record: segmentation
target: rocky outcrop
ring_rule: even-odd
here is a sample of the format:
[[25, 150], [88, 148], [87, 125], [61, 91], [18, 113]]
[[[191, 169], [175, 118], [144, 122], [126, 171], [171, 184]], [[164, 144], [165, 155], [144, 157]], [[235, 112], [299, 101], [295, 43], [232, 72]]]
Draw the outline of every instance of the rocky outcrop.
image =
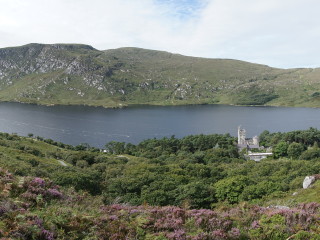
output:
[[304, 189], [309, 188], [312, 184], [313, 183], [315, 182], [316, 178], [313, 176], [306, 176], [303, 182], [303, 187]]
[[303, 182], [303, 188], [306, 189], [310, 187], [316, 180], [320, 179], [320, 175], [318, 173], [317, 175], [307, 176], [305, 178]]

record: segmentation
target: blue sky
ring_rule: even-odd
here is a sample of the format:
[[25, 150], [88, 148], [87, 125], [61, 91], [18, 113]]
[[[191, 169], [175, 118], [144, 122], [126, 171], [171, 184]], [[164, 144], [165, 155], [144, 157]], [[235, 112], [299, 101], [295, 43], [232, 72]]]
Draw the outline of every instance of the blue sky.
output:
[[188, 0], [29, 0], [0, 0], [0, 47], [18, 46], [32, 42], [45, 43], [85, 43], [102, 50], [129, 46], [160, 50], [192, 56], [212, 58], [225, 58], [236, 59], [284, 68], [303, 67], [320, 67], [320, 19], [318, 11], [320, 7], [320, 1], [315, 0]]
[[204, 0], [155, 0], [155, 3], [159, 5], [164, 5], [168, 7], [169, 7], [170, 11], [169, 10], [168, 14], [170, 17], [179, 18], [182, 20], [188, 20], [191, 18], [196, 18], [201, 10], [207, 6], [208, 1]]

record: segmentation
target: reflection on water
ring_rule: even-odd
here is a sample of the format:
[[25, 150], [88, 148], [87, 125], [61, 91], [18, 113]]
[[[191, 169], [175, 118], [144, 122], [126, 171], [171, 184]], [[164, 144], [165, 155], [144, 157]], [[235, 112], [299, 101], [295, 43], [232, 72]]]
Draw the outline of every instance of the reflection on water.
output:
[[86, 142], [92, 146], [103, 147], [108, 141], [120, 141], [136, 143], [149, 138], [159, 138], [172, 136], [181, 137], [192, 134], [229, 133], [236, 136], [238, 124], [247, 129], [247, 136], [259, 135], [263, 130], [276, 131], [288, 131], [313, 127], [320, 128], [320, 109], [306, 108], [260, 107], [243, 107], [220, 105], [202, 105], [167, 107], [144, 106], [121, 109], [109, 109], [79, 106], [54, 106], [50, 107], [15, 103], [0, 103], [0, 131], [25, 135], [32, 133], [36, 136], [40, 136], [75, 145]]

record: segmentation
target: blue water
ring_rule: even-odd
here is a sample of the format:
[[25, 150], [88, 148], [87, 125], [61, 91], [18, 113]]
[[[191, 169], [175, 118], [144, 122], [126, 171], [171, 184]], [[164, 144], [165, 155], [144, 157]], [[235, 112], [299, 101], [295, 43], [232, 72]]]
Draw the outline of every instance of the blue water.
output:
[[52, 106], [48, 107], [35, 105], [14, 103], [0, 103], [0, 131], [25, 135], [29, 133], [74, 145], [88, 142], [91, 146], [102, 147], [109, 141], [122, 141], [136, 144], [145, 139], [168, 137], [172, 136], [181, 137], [192, 134], [230, 133], [236, 137], [238, 125], [242, 125], [247, 131], [248, 137], [260, 134], [263, 130], [276, 131], [289, 131], [313, 127], [320, 128], [320, 109], [310, 108], [261, 107], [246, 107], [219, 105], [200, 105], [167, 107], [149, 106], [142, 106], [119, 109], [106, 109], [98, 107], [72, 106]]

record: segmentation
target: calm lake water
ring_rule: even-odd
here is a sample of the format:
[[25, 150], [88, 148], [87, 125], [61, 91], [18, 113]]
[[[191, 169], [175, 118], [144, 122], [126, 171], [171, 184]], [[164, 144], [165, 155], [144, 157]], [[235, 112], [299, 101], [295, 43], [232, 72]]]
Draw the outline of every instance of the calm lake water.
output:
[[136, 144], [145, 139], [175, 136], [180, 137], [193, 134], [229, 133], [236, 136], [238, 125], [242, 125], [247, 131], [248, 138], [260, 134], [263, 130], [276, 131], [289, 131], [313, 127], [320, 128], [320, 109], [306, 108], [262, 107], [244, 107], [220, 105], [204, 105], [165, 107], [145, 106], [133, 107], [122, 109], [106, 109], [98, 107], [70, 106], [54, 106], [50, 107], [15, 103], [0, 103], [0, 132], [15, 133], [22, 135], [32, 134], [74, 145], [88, 142], [91, 146], [102, 147], [109, 141], [122, 141]]

